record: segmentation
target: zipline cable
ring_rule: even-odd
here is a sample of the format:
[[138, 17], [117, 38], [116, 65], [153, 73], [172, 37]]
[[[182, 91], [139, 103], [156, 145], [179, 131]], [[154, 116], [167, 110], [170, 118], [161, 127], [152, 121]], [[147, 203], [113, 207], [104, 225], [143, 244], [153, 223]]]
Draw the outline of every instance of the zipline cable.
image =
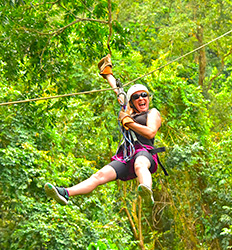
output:
[[[80, 92], [67, 94], [52, 96], [48, 97], [36, 98], [23, 100], [15, 101], [10, 102], [0, 103], [0, 106], [4, 106], [14, 104], [24, 103], [29, 102], [43, 100], [53, 99], [57, 98], [73, 96], [77, 95], [94, 93], [98, 92], [102, 92], [111, 90], [118, 89], [118, 87], [116, 88], [110, 88], [95, 90]], [[151, 74], [169, 65], [174, 62], [179, 60], [199, 50], [215, 41], [220, 39], [225, 36], [231, 33], [232, 31], [232, 30], [229, 31], [216, 38], [205, 44], [173, 60], [141, 76], [123, 85], [123, 87], [124, 87], [134, 82]]]
[[95, 90], [79, 92], [75, 93], [66, 94], [53, 96], [37, 98], [29, 99], [22, 100], [9, 102], [1, 103], [0, 102], [0, 106], [15, 104], [30, 102], [35, 101], [45, 100], [58, 98], [65, 97], [74, 96], [76, 95], [87, 94], [106, 91], [117, 89], [119, 88], [117, 87], [115, 88], [108, 88]]
[[173, 63], [174, 62], [179, 60], [199, 50], [217, 40], [218, 40], [223, 37], [227, 35], [232, 32], [232, 30], [229, 31], [218, 37], [205, 44], [204, 44], [201, 46], [185, 54], [171, 61], [166, 64], [155, 69], [154, 70], [143, 75], [123, 85], [123, 87], [124, 87], [134, 82], [151, 74], [163, 68], [168, 65]]

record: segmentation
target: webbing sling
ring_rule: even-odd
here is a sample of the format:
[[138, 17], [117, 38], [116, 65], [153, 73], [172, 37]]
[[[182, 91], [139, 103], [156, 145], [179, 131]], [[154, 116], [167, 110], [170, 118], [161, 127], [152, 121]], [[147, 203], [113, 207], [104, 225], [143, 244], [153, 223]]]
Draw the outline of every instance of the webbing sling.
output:
[[134, 142], [137, 142], [147, 150], [148, 150], [148, 152], [152, 155], [153, 155], [157, 154], [157, 159], [158, 163], [161, 167], [165, 175], [168, 176], [169, 174], [168, 175], [167, 171], [163, 165], [160, 160], [157, 153], [164, 152], [166, 150], [165, 147], [163, 147], [155, 148], [154, 145], [149, 145], [153, 147], [153, 149], [149, 149], [139, 141], [135, 133], [133, 132], [135, 131], [130, 130], [130, 132]]

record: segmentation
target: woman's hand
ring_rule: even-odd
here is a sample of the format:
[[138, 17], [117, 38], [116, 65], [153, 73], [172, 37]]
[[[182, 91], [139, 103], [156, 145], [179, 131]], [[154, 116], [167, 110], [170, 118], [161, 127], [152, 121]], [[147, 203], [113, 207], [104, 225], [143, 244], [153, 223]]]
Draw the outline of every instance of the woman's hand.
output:
[[154, 108], [149, 111], [147, 118], [147, 122], [146, 126], [135, 122], [126, 124], [127, 128], [129, 128], [148, 139], [150, 139], [154, 138], [157, 132], [161, 125], [161, 119], [159, 111], [156, 109]]
[[134, 123], [134, 121], [127, 112], [121, 111], [120, 111], [118, 119], [119, 119], [119, 120], [122, 124], [128, 131], [129, 128], [127, 126], [128, 123]]

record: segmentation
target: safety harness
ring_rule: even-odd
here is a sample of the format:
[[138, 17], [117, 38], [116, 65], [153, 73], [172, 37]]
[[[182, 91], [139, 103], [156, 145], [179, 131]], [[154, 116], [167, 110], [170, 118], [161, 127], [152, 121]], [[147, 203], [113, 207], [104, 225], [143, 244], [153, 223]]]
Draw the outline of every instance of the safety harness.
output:
[[[161, 167], [165, 175], [168, 176], [168, 174], [165, 168], [158, 157], [158, 153], [163, 152], [165, 151], [165, 147], [163, 147], [155, 148], [153, 144], [149, 142], [149, 144], [152, 148], [153, 149], [149, 149], [143, 144], [139, 141], [134, 131], [130, 129], [128, 130], [127, 130], [121, 125], [120, 121], [118, 121], [119, 127], [123, 137], [119, 144], [118, 148], [116, 152], [116, 158], [121, 148], [123, 151], [123, 160], [127, 162], [133, 158], [135, 151], [135, 143], [139, 144], [144, 148], [152, 155], [153, 155], [157, 154], [157, 159], [158, 163]], [[123, 89], [122, 83], [121, 83], [119, 79], [116, 80], [116, 85], [118, 88], [118, 98], [120, 106], [120, 108], [119, 114], [122, 109], [126, 112], [127, 106], [127, 96]], [[120, 96], [124, 97], [121, 101]]]
[[[135, 152], [135, 148], [133, 143], [132, 136], [130, 132], [130, 130], [127, 130], [123, 127], [118, 118], [118, 123], [121, 133], [123, 136], [120, 142], [119, 143], [118, 148], [116, 152], [116, 157], [118, 158], [117, 156], [119, 152], [122, 148], [123, 146], [123, 160], [127, 162], [133, 158]], [[120, 106], [120, 110], [118, 115], [119, 117], [120, 111], [123, 109], [125, 112], [127, 108], [127, 96], [123, 89], [122, 84], [118, 78], [116, 81], [116, 85], [118, 88], [118, 96], [117, 96]], [[124, 99], [120, 99], [121, 96]]]
[[151, 149], [149, 149], [143, 144], [139, 141], [135, 133], [133, 132], [135, 131], [130, 130], [130, 133], [132, 136], [134, 143], [138, 143], [139, 144], [144, 148], [152, 155], [153, 155], [157, 154], [157, 159], [158, 163], [161, 167], [165, 175], [168, 176], [167, 170], [165, 168], [161, 162], [158, 156], [158, 153], [160, 153], [166, 151], [165, 147], [163, 147], [155, 148], [153, 144], [148, 145], [154, 147]]

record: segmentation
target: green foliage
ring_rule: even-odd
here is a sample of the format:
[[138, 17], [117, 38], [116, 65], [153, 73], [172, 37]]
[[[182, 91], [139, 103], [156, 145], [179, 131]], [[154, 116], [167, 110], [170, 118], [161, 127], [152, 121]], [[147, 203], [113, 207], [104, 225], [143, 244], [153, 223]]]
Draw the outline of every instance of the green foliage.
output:
[[[231, 238], [232, 232], [232, 208], [227, 206], [224, 206], [223, 209], [225, 210], [226, 214], [224, 214], [221, 216], [220, 221], [224, 223], [225, 225], [229, 225], [228, 226], [222, 229], [221, 235], [224, 235], [228, 237], [229, 238]], [[227, 247], [228, 249], [231, 248], [231, 242], [229, 247], [227, 242], [225, 242], [228, 247]]]
[[[106, 45], [109, 33], [109, 28], [107, 24], [107, 19], [103, 25], [102, 23], [108, 11], [107, 6], [107, 1], [101, 2], [86, 1], [85, 3], [76, 3], [76, 1], [69, 1], [68, 3], [50, 2], [46, 4], [39, 1], [34, 1], [33, 4], [26, 0], [22, 5], [18, 1], [16, 6], [12, 8], [7, 8], [1, 5], [1, 21], [2, 25], [1, 32], [2, 35], [0, 48], [7, 52], [1, 54], [0, 59], [4, 62], [3, 67], [5, 77], [12, 81], [17, 81], [19, 72], [22, 76], [28, 82], [29, 88], [32, 83], [37, 82], [41, 84], [47, 79], [51, 84], [54, 80], [57, 86], [61, 89], [63, 82], [71, 81], [67, 77], [70, 67], [72, 67], [73, 55], [77, 55], [84, 59], [88, 64], [95, 59], [100, 57], [108, 52]], [[125, 30], [121, 27], [119, 23], [115, 22], [113, 26], [112, 49], [126, 49], [126, 42]], [[69, 59], [72, 55], [72, 60]]]
[[[103, 241], [104, 240], [99, 240], [97, 243], [91, 242], [89, 246], [88, 245], [88, 250], [103, 250], [112, 249], [117, 250], [119, 249], [114, 243], [113, 244], [111, 240], [105, 240], [105, 244]], [[127, 246], [125, 249], [126, 250], [128, 250]]]
[[[102, 92], [13, 105], [0, 106], [0, 213], [0, 249], [140, 249], [142, 244], [137, 238], [129, 218], [133, 220], [136, 232], [142, 234], [144, 249], [228, 249], [232, 247], [231, 236], [232, 153], [231, 106], [231, 36], [227, 36], [206, 47], [207, 62], [203, 89], [198, 85], [199, 71], [199, 54], [195, 53], [137, 81], [147, 86], [152, 94], [151, 106], [160, 110], [163, 122], [155, 140], [156, 146], [166, 146], [167, 152], [160, 156], [170, 175], [165, 178], [160, 168], [153, 178], [153, 191], [157, 202], [152, 212], [143, 208], [139, 211], [139, 200], [136, 192], [137, 182], [131, 181], [126, 183], [114, 182], [99, 187], [90, 194], [71, 198], [69, 206], [64, 207], [46, 198], [43, 187], [47, 181], [59, 186], [70, 186], [83, 181], [107, 163], [116, 150], [120, 135], [117, 124], [118, 105], [113, 91]], [[5, 102], [109, 88], [108, 84], [98, 75], [97, 61], [108, 52], [107, 43], [109, 32], [108, 1], [57, 1], [53, 2], [12, 0], [0, 2], [0, 103]], [[197, 28], [201, 24], [205, 30], [203, 42], [207, 42], [229, 30], [231, 21], [231, 2], [169, 1], [157, 2], [147, 1], [112, 1], [112, 36], [110, 40], [114, 75], [126, 83], [139, 77], [198, 47]], [[139, 227], [138, 218], [142, 219]]]
[[[95, 170], [92, 166], [94, 164], [83, 159], [74, 158], [71, 154], [65, 156], [61, 153], [52, 156], [46, 152], [36, 150], [32, 145], [25, 143], [21, 147], [15, 148], [10, 148], [1, 150], [1, 208], [3, 212], [1, 219], [1, 228], [4, 229], [1, 233], [1, 249], [27, 249], [30, 245], [34, 249], [46, 248], [47, 249], [85, 249], [91, 241], [110, 236], [110, 234], [106, 233], [102, 225], [112, 224], [108, 233], [113, 233], [116, 228], [112, 223], [116, 219], [114, 214], [108, 219], [106, 215], [110, 213], [113, 208], [107, 187], [100, 188], [100, 198], [96, 193], [91, 196], [85, 196], [74, 200], [69, 206], [63, 207], [52, 202], [48, 207], [46, 196], [43, 191], [43, 186], [46, 181], [56, 181], [58, 185], [70, 185], [75, 182], [79, 182], [85, 179], [87, 175], [91, 175]], [[7, 208], [11, 209], [14, 213], [7, 213]], [[112, 193], [115, 188], [111, 187]], [[118, 232], [119, 236], [122, 233]]]

